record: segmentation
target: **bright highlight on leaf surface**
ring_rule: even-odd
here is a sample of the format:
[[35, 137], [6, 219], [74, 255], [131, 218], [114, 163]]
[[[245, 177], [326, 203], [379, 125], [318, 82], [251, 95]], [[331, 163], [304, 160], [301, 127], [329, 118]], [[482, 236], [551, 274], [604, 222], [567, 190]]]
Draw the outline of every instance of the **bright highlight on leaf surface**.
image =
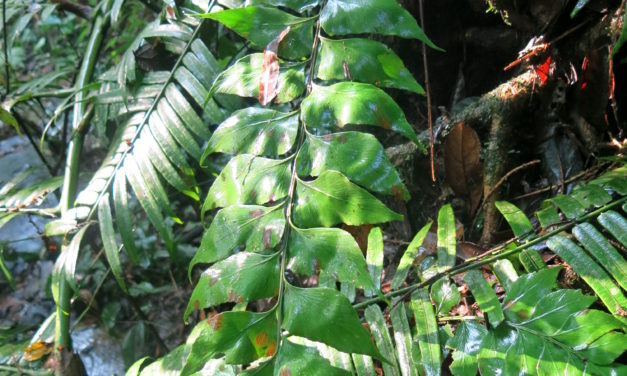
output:
[[262, 68], [259, 83], [259, 102], [264, 106], [271, 102], [276, 97], [278, 88], [279, 76], [279, 70], [278, 49], [279, 45], [283, 39], [290, 31], [290, 26], [288, 26], [273, 40], [267, 45], [264, 51]]

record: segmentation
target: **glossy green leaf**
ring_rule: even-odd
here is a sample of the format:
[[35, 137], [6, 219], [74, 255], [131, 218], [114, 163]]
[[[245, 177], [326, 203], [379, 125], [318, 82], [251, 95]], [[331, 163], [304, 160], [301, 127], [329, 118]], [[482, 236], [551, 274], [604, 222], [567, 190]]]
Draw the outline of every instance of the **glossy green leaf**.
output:
[[319, 16], [323, 28], [330, 35], [339, 34], [337, 35], [372, 33], [397, 36], [420, 40], [432, 48], [440, 50], [426, 35], [409, 12], [401, 7], [395, 0], [329, 0]]
[[598, 364], [608, 365], [615, 361], [620, 356], [624, 353], [627, 348], [627, 335], [620, 332], [611, 332], [606, 334], [588, 346], [582, 353], [586, 358]]
[[83, 238], [90, 226], [89, 222], [79, 230], [72, 238], [68, 246], [62, 246], [60, 254], [55, 262], [51, 275], [51, 290], [54, 301], [58, 304], [59, 291], [62, 280], [66, 281], [73, 287], [75, 287], [75, 270], [81, 243]]
[[213, 209], [238, 204], [263, 204], [277, 201], [286, 196], [290, 181], [291, 168], [291, 159], [277, 160], [251, 156], [244, 154], [232, 158], [216, 179], [210, 189], [202, 208], [203, 213]]
[[452, 208], [450, 204], [446, 204], [440, 208], [438, 215], [438, 223], [437, 236], [438, 240], [437, 251], [437, 259], [438, 271], [444, 271], [454, 266], [456, 259], [456, 227], [454, 215]]
[[386, 155], [382, 146], [375, 137], [369, 134], [358, 132], [342, 132], [321, 136], [315, 136], [308, 134], [302, 147], [299, 151], [297, 159], [297, 170], [300, 176], [318, 176], [325, 170], [335, 170], [340, 172], [352, 181], [374, 192], [391, 195], [407, 200], [410, 196], [398, 173]]
[[616, 285], [605, 271], [581, 248], [571, 240], [562, 235], [556, 235], [547, 240], [547, 246], [569, 264], [594, 291], [612, 314], [618, 315], [627, 308], [627, 301], [621, 289]]
[[586, 349], [593, 342], [606, 333], [614, 330], [623, 328], [623, 324], [611, 315], [602, 311], [592, 309], [570, 316], [566, 322], [555, 334], [555, 339], [572, 347], [576, 350]]
[[132, 364], [126, 372], [125, 376], [139, 376], [141, 368], [145, 365], [143, 364], [151, 358], [147, 356], [146, 356], [139, 359]]
[[122, 166], [117, 172], [113, 184], [113, 198], [114, 206], [118, 228], [125, 250], [132, 262], [136, 265], [139, 263], [139, 252], [135, 244], [133, 230], [133, 221], [131, 215], [130, 208], [128, 204], [127, 183], [124, 169]]
[[189, 178], [187, 179], [193, 179], [193, 170], [188, 163], [184, 152], [182, 148], [178, 146], [177, 142], [167, 128], [160, 116], [155, 112], [153, 112], [149, 120], [149, 128], [155, 140], [173, 164]]
[[498, 201], [494, 203], [496, 207], [505, 218], [512, 229], [516, 237], [521, 237], [533, 231], [533, 227], [527, 217], [519, 208], [512, 204], [506, 201]]
[[419, 85], [398, 56], [392, 50], [382, 43], [373, 40], [356, 38], [335, 40], [322, 37], [320, 41], [320, 47], [319, 58], [316, 62], [316, 76], [323, 80], [353, 80], [373, 84], [378, 87], [385, 87], [403, 89], [424, 95], [424, 89]]
[[568, 219], [573, 219], [579, 217], [585, 213], [585, 208], [581, 206], [579, 202], [573, 198], [569, 196], [563, 195], [557, 195], [550, 200], [555, 203]]
[[428, 289], [419, 289], [412, 293], [411, 300], [411, 306], [414, 316], [416, 324], [416, 338], [421, 356], [421, 363], [427, 376], [436, 375], [440, 375], [442, 362], [438, 331], [438, 327], [429, 296]]
[[184, 315], [184, 321], [188, 318], [189, 314], [196, 309], [212, 307], [227, 302], [247, 302], [273, 296], [279, 291], [279, 269], [278, 254], [267, 256], [254, 253], [242, 252], [233, 255], [213, 265], [202, 273], [198, 282], [193, 291]]
[[375, 291], [364, 291], [365, 296], [373, 296], [375, 292], [381, 290], [381, 282], [383, 269], [384, 255], [383, 233], [379, 227], [371, 228], [368, 238], [366, 261], [370, 276], [375, 288]]
[[407, 247], [400, 261], [390, 285], [392, 289], [396, 289], [402, 285], [407, 277], [410, 269], [417, 257], [423, 258], [426, 251], [421, 246], [425, 239], [432, 224], [432, 221], [428, 221], [418, 232]]
[[447, 278], [441, 278], [434, 283], [431, 288], [431, 296], [435, 304], [436, 313], [442, 315], [447, 315], [452, 308], [459, 303], [461, 298], [456, 284]]
[[504, 319], [504, 315], [497, 297], [494, 291], [485, 279], [480, 271], [476, 270], [467, 271], [464, 277], [464, 280], [468, 285], [475, 299], [484, 315], [486, 315], [492, 327], [497, 327]]
[[348, 233], [340, 229], [334, 228], [322, 228], [300, 229], [293, 226], [289, 236], [288, 251], [288, 268], [296, 273], [308, 276], [314, 275], [318, 268], [328, 274], [333, 276], [340, 282], [352, 283], [361, 288], [371, 290], [375, 288], [370, 277], [366, 262], [360, 249], [353, 237]]
[[[518, 321], [517, 314], [521, 320], [531, 315], [531, 308], [542, 297], [548, 294], [553, 288], [559, 272], [562, 268], [546, 268], [534, 273], [530, 273], [522, 275], [514, 281], [507, 290], [503, 302], [503, 307], [507, 319], [511, 321]], [[517, 312], [516, 316], [512, 312]]]
[[583, 206], [587, 208], [592, 206], [599, 207], [609, 203], [612, 199], [611, 195], [603, 188], [598, 185], [594, 184], [585, 184], [583, 185], [578, 185], [574, 190], [571, 196], [578, 200]]
[[241, 154], [278, 156], [286, 153], [293, 147], [298, 128], [298, 113], [285, 113], [270, 109], [250, 107], [236, 112], [230, 117], [220, 124], [211, 137], [201, 159], [201, 166], [209, 155], [216, 152], [231, 154]]
[[575, 237], [589, 252], [599, 263], [603, 267], [607, 270], [623, 289], [627, 291], [627, 262], [612, 245], [595, 227], [588, 223], [583, 223], [574, 227], [572, 232]]
[[367, 307], [364, 312], [364, 315], [370, 329], [370, 331], [377, 347], [383, 356], [392, 363], [382, 362], [382, 368], [385, 375], [399, 376], [401, 374], [396, 361], [396, 355], [390, 334], [384, 317], [379, 306], [375, 304]]
[[598, 217], [598, 222], [616, 238], [623, 246], [627, 247], [627, 231], [624, 230], [627, 228], [627, 220], [621, 215], [617, 211], [609, 210]]
[[352, 374], [345, 370], [332, 366], [327, 359], [323, 358], [315, 348], [296, 344], [288, 340], [284, 340], [276, 357], [256, 368], [247, 370], [243, 375], [267, 376], [280, 375], [287, 375], [336, 376], [348, 376]]
[[282, 237], [285, 225], [285, 219], [282, 205], [273, 207], [251, 206], [233, 206], [220, 210], [216, 215], [209, 228], [203, 235], [199, 249], [192, 259], [189, 268], [190, 275], [193, 267], [199, 263], [212, 263], [224, 259], [239, 249], [258, 253], [275, 247]]
[[546, 228], [549, 226], [560, 222], [561, 220], [557, 211], [553, 205], [549, 202], [547, 206], [540, 210], [535, 213], [539, 221], [542, 228]]
[[417, 137], [412, 127], [407, 121], [401, 109], [391, 97], [382, 90], [369, 84], [350, 82], [343, 82], [328, 86], [313, 85], [311, 94], [303, 100], [301, 108], [301, 117], [308, 129], [319, 129], [327, 131], [333, 131], [343, 128], [348, 125], [367, 125], [376, 126], [397, 132], [419, 145]]
[[515, 282], [518, 278], [518, 274], [515, 269], [511, 261], [504, 259], [495, 262], [492, 266], [495, 275], [505, 290], [509, 290], [513, 282]]
[[329, 227], [341, 223], [356, 225], [402, 220], [402, 216], [392, 211], [367, 191], [353, 184], [339, 172], [330, 170], [324, 172], [316, 179], [310, 182], [298, 180], [296, 188], [297, 195], [293, 215], [294, 223], [301, 228], [319, 227]]
[[376, 373], [373, 362], [372, 363], [372, 358], [366, 355], [356, 354], [352, 354], [352, 359], [355, 369], [357, 376], [372, 376], [376, 375]]
[[183, 344], [171, 350], [165, 355], [157, 359], [142, 369], [140, 375], [143, 376], [148, 376], [167, 375], [178, 374], [183, 368], [188, 352], [188, 348]]
[[232, 9], [214, 13], [203, 14], [201, 17], [213, 19], [223, 24], [244, 38], [250, 41], [258, 48], [264, 48], [282, 32], [289, 25], [290, 31], [279, 45], [278, 55], [287, 59], [296, 60], [309, 55], [313, 44], [313, 26], [316, 18], [300, 18], [274, 8], [259, 6], [252, 6], [244, 8]]
[[[255, 53], [243, 57], [230, 67], [221, 73], [216, 79], [211, 90], [212, 93], [217, 93], [237, 95], [243, 97], [259, 98], [259, 84], [262, 70], [263, 58], [263, 53]], [[305, 67], [304, 63], [293, 63], [289, 64], [281, 64], [279, 75], [277, 102], [282, 103], [287, 103], [299, 97], [303, 92], [305, 88], [304, 69]]]
[[392, 329], [396, 346], [396, 350], [399, 367], [403, 376], [417, 376], [418, 374], [412, 354], [412, 340], [411, 331], [407, 317], [404, 303], [401, 300], [390, 312], [390, 320], [392, 325]]
[[109, 193], [105, 193], [99, 203], [98, 210], [98, 220], [103, 246], [107, 260], [111, 268], [112, 273], [118, 284], [125, 293], [127, 290], [122, 271], [117, 244], [109, 200]]
[[246, 0], [246, 6], [253, 5], [277, 6], [282, 6], [300, 12], [311, 9], [318, 5], [319, 0]]
[[484, 338], [487, 334], [487, 330], [485, 326], [473, 320], [464, 320], [456, 328], [454, 337], [448, 340], [446, 346], [454, 350], [452, 357], [453, 361], [450, 366], [451, 373], [455, 376], [476, 376], [478, 367], [478, 360], [477, 355], [481, 348], [481, 344]]
[[261, 357], [274, 355], [277, 348], [276, 334], [277, 330], [277, 324], [274, 310], [269, 312], [259, 313], [244, 311], [234, 311], [220, 313], [198, 323], [194, 328], [188, 338], [187, 345], [192, 347], [181, 375], [189, 375], [201, 369], [207, 360], [214, 358], [221, 354], [226, 354], [226, 363], [242, 364], [249, 363]]
[[547, 267], [538, 251], [534, 249], [524, 249], [519, 255], [519, 259], [521, 263], [527, 272], [534, 272], [542, 269]]
[[322, 288], [299, 288], [286, 284], [283, 306], [283, 320], [282, 327], [291, 334], [322, 342], [344, 352], [365, 354], [379, 359], [383, 358], [370, 339], [370, 334], [361, 324], [358, 316], [347, 298], [334, 289]]

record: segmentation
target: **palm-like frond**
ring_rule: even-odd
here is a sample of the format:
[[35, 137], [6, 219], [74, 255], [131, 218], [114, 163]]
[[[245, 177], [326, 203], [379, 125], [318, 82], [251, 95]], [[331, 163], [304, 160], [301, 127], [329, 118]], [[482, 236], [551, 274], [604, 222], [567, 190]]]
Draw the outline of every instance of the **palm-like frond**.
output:
[[[117, 67], [103, 76], [101, 88], [96, 97], [96, 121], [105, 130], [108, 123], [117, 127], [108, 153], [88, 184], [78, 195], [74, 206], [60, 222], [77, 224], [89, 220], [98, 212], [101, 217], [101, 227], [104, 243], [109, 245], [116, 244], [115, 231], [111, 231], [111, 205], [115, 212], [116, 223], [124, 248], [133, 262], [139, 262], [139, 255], [134, 240], [134, 225], [128, 198], [130, 192], [134, 194], [149, 220], [165, 243], [169, 252], [174, 255], [177, 248], [163, 214], [180, 223], [172, 208], [167, 190], [168, 185], [197, 201], [199, 197], [194, 171], [202, 152], [201, 144], [211, 136], [210, 126], [221, 121], [226, 114], [212, 99], [207, 101], [209, 90], [218, 69], [218, 64], [206, 45], [199, 37], [204, 23], [186, 18], [184, 22], [151, 23], [143, 30]], [[150, 71], [142, 74], [136, 66], [133, 52], [142, 42], [161, 43], [177, 58], [171, 71]], [[108, 251], [107, 256], [111, 265], [119, 265], [117, 252]], [[116, 279], [121, 282], [119, 267], [113, 269]], [[113, 199], [113, 205], [100, 201]]]

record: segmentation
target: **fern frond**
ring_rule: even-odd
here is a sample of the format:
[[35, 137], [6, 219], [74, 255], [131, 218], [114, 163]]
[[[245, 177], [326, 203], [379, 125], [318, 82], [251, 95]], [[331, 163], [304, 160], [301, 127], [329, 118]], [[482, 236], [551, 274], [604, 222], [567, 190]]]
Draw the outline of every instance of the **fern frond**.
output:
[[[615, 210], [610, 210], [608, 205], [617, 206], [622, 202], [627, 201], [627, 188], [626, 184], [627, 166], [623, 166], [610, 171], [596, 179], [576, 187], [570, 195], [559, 195], [543, 202], [542, 209], [535, 214], [541, 226], [541, 231], [547, 231], [557, 224], [565, 220], [575, 223], [569, 233], [556, 234], [545, 241], [548, 247], [570, 265], [577, 274], [588, 284], [611, 313], [626, 324], [625, 313], [627, 309], [627, 300], [624, 293], [627, 282], [627, 262], [613, 244], [621, 244], [624, 248], [627, 243], [626, 231], [627, 221], [622, 214]], [[516, 236], [523, 237], [521, 245], [534, 238], [533, 228], [528, 218], [515, 206], [506, 202], [498, 202], [497, 206], [512, 228]], [[538, 258], [537, 251], [529, 249], [520, 254], [522, 265], [529, 265], [530, 258]], [[588, 218], [588, 210], [600, 208], [595, 218]], [[540, 258], [536, 263], [540, 268], [544, 266]]]

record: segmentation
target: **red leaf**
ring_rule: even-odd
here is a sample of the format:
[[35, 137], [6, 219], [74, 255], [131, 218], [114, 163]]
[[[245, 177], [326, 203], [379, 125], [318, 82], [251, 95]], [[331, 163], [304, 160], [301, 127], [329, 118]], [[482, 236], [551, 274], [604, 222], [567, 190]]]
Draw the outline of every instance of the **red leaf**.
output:
[[551, 59], [550, 55], [545, 61], [544, 63], [538, 66], [537, 66], [535, 70], [537, 75], [539, 76], [541, 83], [541, 84], [545, 84], [550, 74]]
[[278, 48], [280, 43], [290, 30], [289, 26], [278, 35], [278, 36], [267, 45], [264, 51], [262, 67], [259, 83], [259, 95], [258, 100], [263, 105], [270, 103], [276, 96], [278, 92], [279, 71]]

